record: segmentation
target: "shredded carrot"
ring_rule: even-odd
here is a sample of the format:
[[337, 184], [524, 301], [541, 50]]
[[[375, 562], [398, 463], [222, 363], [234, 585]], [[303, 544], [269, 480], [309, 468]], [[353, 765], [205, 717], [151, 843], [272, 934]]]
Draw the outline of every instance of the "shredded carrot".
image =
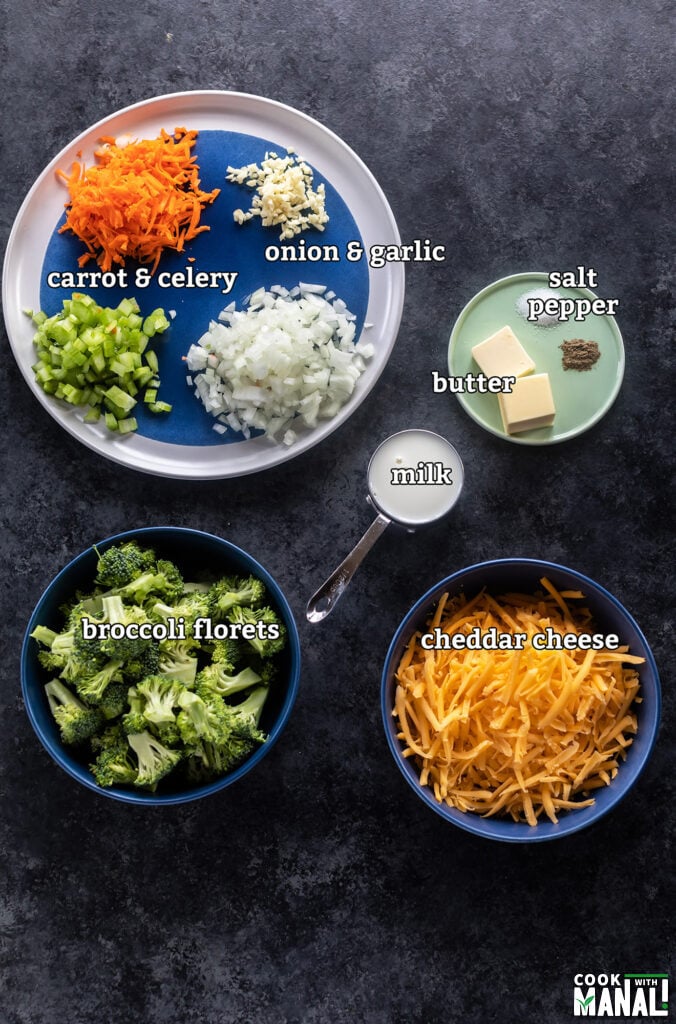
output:
[[172, 136], [163, 130], [157, 139], [134, 141], [120, 147], [110, 136], [102, 139], [103, 146], [95, 154], [99, 162], [89, 167], [75, 161], [69, 174], [59, 170], [57, 174], [66, 181], [70, 196], [66, 220], [60, 231], [71, 231], [86, 244], [87, 250], [78, 260], [81, 267], [94, 257], [102, 271], [108, 271], [116, 264], [123, 265], [128, 257], [150, 264], [154, 274], [163, 250], [167, 248], [182, 252], [186, 243], [210, 228], [199, 224], [203, 206], [213, 201], [221, 189], [203, 193], [199, 186], [199, 169], [192, 151], [198, 132], [176, 127]]
[[437, 800], [464, 811], [477, 812], [485, 816], [504, 815], [534, 826], [542, 815], [557, 823], [559, 812], [588, 806], [594, 802], [590, 793], [612, 781], [638, 728], [634, 705], [640, 703], [638, 671], [631, 667], [645, 660], [629, 654], [627, 649], [536, 649], [531, 640], [550, 626], [554, 633], [582, 635], [595, 632], [589, 608], [571, 604], [584, 598], [580, 592], [561, 592], [543, 578], [544, 593], [534, 595], [510, 594], [495, 598], [483, 592], [470, 600], [443, 595], [429, 622], [430, 632], [437, 626], [443, 633], [485, 636], [488, 629], [507, 635], [524, 634], [523, 649], [483, 649], [422, 648], [420, 632], [413, 635], [398, 665], [393, 716], [398, 719], [404, 756], [418, 764], [421, 784], [430, 786]]

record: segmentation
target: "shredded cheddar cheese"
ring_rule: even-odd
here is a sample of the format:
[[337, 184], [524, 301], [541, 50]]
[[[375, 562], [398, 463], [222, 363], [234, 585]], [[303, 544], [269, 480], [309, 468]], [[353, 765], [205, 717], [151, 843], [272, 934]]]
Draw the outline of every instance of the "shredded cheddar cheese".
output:
[[589, 609], [570, 605], [584, 597], [577, 591], [559, 591], [546, 579], [541, 580], [545, 593], [534, 595], [509, 594], [496, 599], [484, 591], [472, 599], [442, 597], [428, 626], [450, 634], [469, 634], [478, 627], [482, 636], [494, 626], [501, 633], [527, 635], [521, 649], [423, 649], [420, 631], [412, 637], [397, 669], [394, 715], [398, 720], [404, 756], [414, 758], [419, 766], [421, 785], [430, 786], [437, 800], [464, 811], [476, 812], [485, 816], [504, 815], [534, 826], [542, 815], [557, 823], [559, 812], [592, 805], [594, 790], [611, 783], [638, 727], [633, 705], [640, 702], [638, 672], [632, 666], [644, 660], [629, 654], [627, 649], [536, 649], [531, 640], [549, 627], [557, 634], [589, 634], [593, 628]]

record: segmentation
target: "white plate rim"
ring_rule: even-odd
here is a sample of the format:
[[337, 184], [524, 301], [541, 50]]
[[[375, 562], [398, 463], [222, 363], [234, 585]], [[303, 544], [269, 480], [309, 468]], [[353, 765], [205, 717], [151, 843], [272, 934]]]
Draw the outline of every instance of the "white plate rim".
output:
[[[399, 331], [404, 301], [404, 264], [391, 262], [380, 270], [369, 269], [369, 300], [365, 321], [374, 325], [363, 336], [374, 343], [376, 350], [349, 401], [332, 420], [322, 422], [314, 430], [303, 430], [290, 448], [258, 438], [229, 444], [208, 446], [170, 444], [137, 435], [115, 436], [100, 424], [84, 424], [83, 413], [47, 396], [36, 383], [32, 369], [34, 328], [23, 310], [39, 306], [39, 270], [26, 282], [23, 266], [30, 258], [31, 215], [40, 192], [45, 190], [58, 167], [66, 168], [81, 149], [84, 159], [93, 159], [93, 150], [102, 134], [118, 135], [129, 129], [126, 123], [156, 117], [166, 127], [166, 116], [181, 117], [201, 105], [210, 116], [234, 122], [224, 130], [243, 131], [253, 112], [263, 121], [259, 129], [253, 123], [248, 132], [275, 140], [274, 132], [279, 125], [280, 144], [297, 149], [296, 136], [302, 140], [302, 155], [330, 181], [348, 205], [363, 237], [367, 260], [370, 244], [401, 244], [395, 218], [385, 194], [366, 164], [339, 136], [312, 117], [284, 103], [254, 94], [225, 90], [190, 90], [154, 96], [117, 110], [88, 127], [56, 154], [31, 186], [15, 218], [6, 247], [2, 287], [3, 310], [8, 337], [16, 362], [33, 395], [60, 426], [90, 449], [119, 464], [152, 475], [180, 479], [226, 479], [252, 474], [291, 460], [316, 445], [340, 427], [368, 396], [387, 364]], [[341, 160], [350, 171], [348, 178], [340, 178]], [[40, 268], [46, 247], [38, 255]], [[204, 128], [203, 122], [188, 127]], [[271, 120], [263, 127], [266, 114]]]

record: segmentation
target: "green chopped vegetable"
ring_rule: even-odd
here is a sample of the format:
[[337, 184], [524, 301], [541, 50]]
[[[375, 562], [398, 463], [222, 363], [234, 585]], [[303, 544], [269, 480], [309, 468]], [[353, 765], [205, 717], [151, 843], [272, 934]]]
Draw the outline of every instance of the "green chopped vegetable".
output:
[[157, 399], [159, 365], [156, 353], [147, 347], [149, 339], [166, 331], [170, 324], [162, 309], [156, 309], [143, 319], [135, 298], [124, 298], [115, 309], [99, 306], [91, 296], [74, 291], [70, 299], [64, 299], [62, 311], [49, 317], [45, 312], [27, 311], [37, 328], [34, 338], [38, 359], [33, 368], [37, 382], [45, 392], [74, 406], [89, 406], [84, 422], [98, 422], [102, 413], [108, 430], [126, 434], [137, 430], [137, 421], [130, 413], [137, 403], [139, 394], [144, 391], [143, 402], [154, 414], [171, 412], [171, 405]]
[[[97, 552], [97, 567], [90, 588], [62, 608], [64, 620], [61, 631], [38, 624], [30, 635], [39, 644], [38, 658], [46, 673], [45, 694], [62, 739], [88, 766], [100, 786], [119, 785], [146, 788], [192, 786], [215, 779], [240, 765], [267, 737], [259, 725], [265, 701], [279, 674], [279, 656], [286, 643], [286, 630], [261, 581], [254, 577], [231, 575], [210, 583], [185, 582], [177, 565], [130, 541]], [[245, 624], [248, 630], [241, 636], [213, 639], [215, 628], [237, 633]], [[92, 623], [107, 635], [91, 635]]]

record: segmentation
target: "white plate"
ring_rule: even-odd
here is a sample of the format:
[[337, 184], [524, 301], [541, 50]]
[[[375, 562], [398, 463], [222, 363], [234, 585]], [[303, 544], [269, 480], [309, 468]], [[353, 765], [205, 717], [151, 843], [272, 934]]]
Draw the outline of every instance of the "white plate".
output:
[[[127, 467], [157, 475], [179, 478], [208, 479], [242, 476], [282, 463], [314, 446], [340, 426], [365, 399], [385, 367], [398, 333], [404, 298], [404, 272], [402, 263], [390, 263], [380, 270], [369, 269], [369, 296], [365, 319], [371, 326], [366, 335], [376, 349], [353, 395], [335, 418], [303, 432], [291, 448], [260, 439], [215, 445], [167, 443], [137, 434], [124, 437], [109, 433], [102, 425], [83, 423], [83, 410], [76, 410], [48, 396], [36, 384], [32, 368], [35, 356], [32, 340], [35, 329], [23, 310], [40, 308], [40, 275], [47, 248], [64, 206], [66, 194], [55, 173], [58, 167], [67, 170], [78, 157], [88, 165], [95, 163], [94, 154], [102, 135], [155, 138], [161, 129], [172, 130], [177, 124], [201, 131], [214, 130], [236, 132], [269, 140], [283, 148], [290, 147], [303, 156], [338, 192], [358, 226], [366, 252], [373, 244], [400, 244], [395, 218], [381, 189], [367, 167], [343, 141], [318, 122], [291, 107], [265, 98], [233, 92], [200, 91], [171, 94], [138, 103], [103, 119], [75, 139], [54, 158], [31, 188], [16, 218], [7, 247], [3, 277], [3, 305], [8, 337], [22, 374], [34, 395], [61, 426], [92, 450]], [[321, 265], [300, 263], [299, 280], [318, 278]], [[208, 316], [193, 340], [208, 327]], [[270, 232], [270, 243], [278, 241], [276, 232]]]

